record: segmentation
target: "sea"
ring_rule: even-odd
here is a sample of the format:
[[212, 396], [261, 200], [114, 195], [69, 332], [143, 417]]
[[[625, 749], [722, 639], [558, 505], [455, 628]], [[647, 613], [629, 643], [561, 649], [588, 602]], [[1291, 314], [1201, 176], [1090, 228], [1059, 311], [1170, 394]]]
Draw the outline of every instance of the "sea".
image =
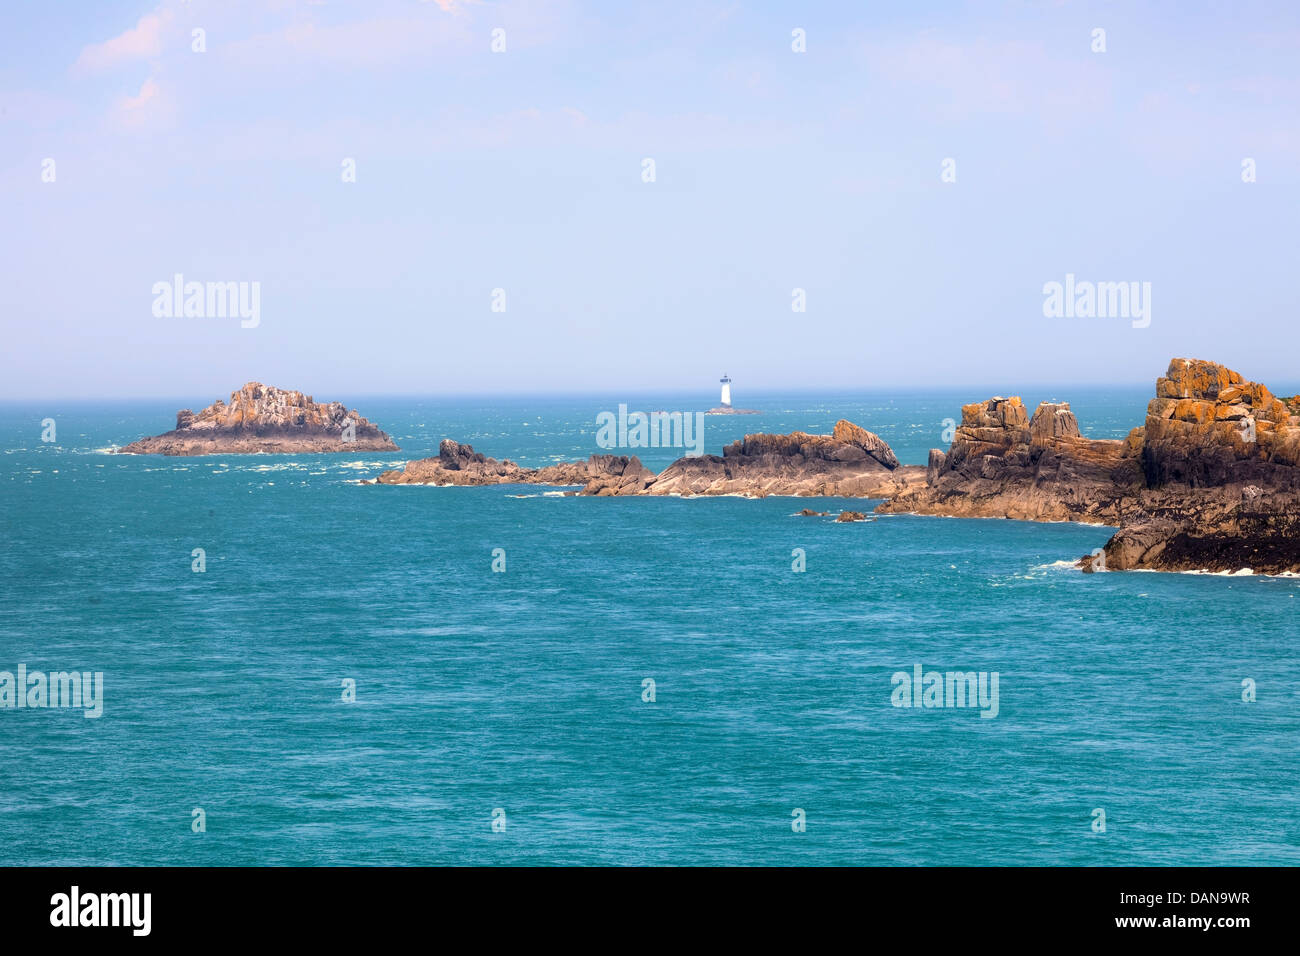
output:
[[[1107, 542], [1107, 527], [894, 515], [837, 524], [835, 513], [874, 507], [863, 500], [717, 497], [583, 498], [540, 487], [382, 487], [366, 481], [453, 438], [531, 467], [595, 454], [600, 411], [703, 411], [715, 396], [345, 397], [400, 444], [401, 452], [173, 458], [113, 455], [112, 448], [172, 428], [177, 407], [205, 407], [213, 395], [164, 400], [0, 405], [0, 865], [1255, 865], [1300, 863], [1300, 579], [1247, 574], [1079, 573], [1072, 562]], [[978, 390], [924, 392], [745, 394], [759, 415], [706, 418], [705, 451], [715, 453], [747, 432], [827, 432], [844, 417], [882, 435], [904, 463], [922, 464]], [[1086, 435], [1119, 439], [1142, 420], [1150, 388], [1025, 393], [1026, 401], [1070, 399]], [[77, 707], [5, 706], [3, 679], [25, 671], [101, 674], [97, 718]], [[997, 678], [996, 708], [941, 692], [934, 707], [897, 690], [917, 669]], [[645, 464], [662, 469], [681, 449], [639, 449]]]

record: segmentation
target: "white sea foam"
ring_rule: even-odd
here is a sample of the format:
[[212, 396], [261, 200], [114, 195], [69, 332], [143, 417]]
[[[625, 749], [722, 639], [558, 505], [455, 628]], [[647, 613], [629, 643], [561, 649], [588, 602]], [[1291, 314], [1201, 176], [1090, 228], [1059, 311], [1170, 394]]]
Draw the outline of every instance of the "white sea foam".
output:
[[1049, 563], [1032, 566], [1029, 570], [1036, 571], [1078, 569], [1078, 559], [1073, 560], [1059, 560]]
[[[487, 486], [459, 485], [452, 483], [446, 483], [442, 484], [418, 482], [412, 482], [408, 483], [397, 483], [386, 487], [425, 488], [436, 488], [440, 489], [459, 488], [486, 487]], [[377, 479], [364, 482], [377, 485]]]
[[351, 470], [375, 468], [379, 467], [388, 468], [394, 465], [403, 463], [404, 459], [400, 460], [362, 461], [334, 462], [329, 462], [333, 467], [351, 469]]
[[1300, 579], [1300, 573], [1287, 571], [1276, 574], [1265, 574], [1249, 568], [1243, 568], [1233, 571], [1212, 571], [1208, 569], [1180, 570], [1171, 572], [1155, 568], [1133, 568], [1124, 573], [1176, 574], [1198, 576], [1237, 577], [1252, 577], [1264, 580]]

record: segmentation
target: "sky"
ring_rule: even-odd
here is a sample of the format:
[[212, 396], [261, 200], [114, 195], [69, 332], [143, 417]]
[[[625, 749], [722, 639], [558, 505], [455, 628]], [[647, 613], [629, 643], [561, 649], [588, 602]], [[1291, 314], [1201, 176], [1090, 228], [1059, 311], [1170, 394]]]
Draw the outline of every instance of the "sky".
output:
[[[1263, 382], [1296, 379], [1300, 185], [1300, 5], [1287, 2], [828, 2], [824, 3], [339, 0], [8, 0], [0, 8], [0, 308], [4, 347], [0, 400], [224, 395], [251, 379], [328, 398], [351, 395], [712, 391], [725, 371], [737, 397], [775, 389], [1151, 383], [1176, 355], [1217, 360]], [[1149, 291], [1148, 325], [1124, 315], [1045, 315], [1045, 287], [1073, 282], [1135, 282]], [[229, 315], [160, 315], [155, 286], [182, 282], [258, 284], [257, 324]]]

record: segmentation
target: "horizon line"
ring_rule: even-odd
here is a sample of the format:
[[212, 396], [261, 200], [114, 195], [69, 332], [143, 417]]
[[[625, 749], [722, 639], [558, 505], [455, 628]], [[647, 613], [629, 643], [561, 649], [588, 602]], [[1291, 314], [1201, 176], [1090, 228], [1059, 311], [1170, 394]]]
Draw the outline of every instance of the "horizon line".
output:
[[[363, 399], [479, 399], [578, 398], [597, 397], [606, 399], [621, 394], [629, 397], [690, 396], [717, 403], [715, 391], [680, 387], [657, 389], [642, 388], [630, 389], [529, 390], [405, 391], [329, 390], [324, 398], [318, 397], [318, 389], [273, 387], [302, 392], [318, 402], [336, 401], [335, 394], [345, 394]], [[987, 391], [994, 386], [987, 384], [909, 384], [903, 385], [852, 385], [797, 386], [746, 388], [743, 401], [757, 401], [764, 396], [849, 394], [880, 395], [892, 393], [913, 395], [926, 392]], [[178, 393], [150, 393], [148, 394], [0, 396], [0, 405], [27, 405], [45, 402], [116, 402], [183, 401], [189, 396]], [[1000, 394], [1007, 398], [1022, 390], [1122, 388], [1140, 389], [1154, 388], [1154, 379], [1148, 382], [1090, 382], [1060, 383], [1028, 382], [1013, 387], [1002, 385]], [[239, 390], [240, 386], [216, 394], [211, 401], [224, 400], [232, 393]], [[741, 403], [733, 398], [733, 406]]]
[[[1011, 386], [1006, 383], [996, 387], [990, 383], [892, 384], [857, 385], [759, 386], [744, 389], [745, 401], [766, 395], [774, 397], [790, 394], [827, 394], [831, 393], [868, 394], [973, 391], [1001, 388], [1005, 398], [1015, 394], [1016, 390], [1124, 388], [1155, 388], [1156, 378], [1146, 380], [1065, 382], [1028, 381]], [[463, 398], [467, 399], [608, 397], [620, 394], [620, 390], [613, 388], [588, 388], [569, 390], [499, 390], [379, 391], [341, 388], [327, 390], [366, 398]], [[53, 401], [102, 401], [109, 402], [182, 400], [189, 396], [174, 392], [97, 395], [92, 394], [0, 396], [0, 405], [22, 405]], [[704, 396], [715, 393], [717, 389], [698, 389], [678, 386], [659, 389], [641, 387], [621, 390], [622, 394], [630, 397], [679, 395]], [[274, 385], [282, 390], [303, 392], [318, 401], [336, 401], [336, 398], [317, 399], [317, 389]], [[247, 383], [218, 392], [213, 400], [225, 398]], [[1279, 395], [1291, 393], [1278, 391], [1270, 386], [1270, 390]], [[1300, 390], [1300, 377], [1292, 383]]]

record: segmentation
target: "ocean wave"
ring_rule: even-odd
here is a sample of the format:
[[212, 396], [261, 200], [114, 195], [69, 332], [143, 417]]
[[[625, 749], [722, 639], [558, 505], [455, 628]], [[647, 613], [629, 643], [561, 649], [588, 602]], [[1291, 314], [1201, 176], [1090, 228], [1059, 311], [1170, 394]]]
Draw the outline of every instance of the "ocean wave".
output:
[[1063, 559], [1048, 563], [1031, 566], [1030, 571], [1067, 570], [1077, 569], [1078, 565], [1078, 559], [1069, 560]]

